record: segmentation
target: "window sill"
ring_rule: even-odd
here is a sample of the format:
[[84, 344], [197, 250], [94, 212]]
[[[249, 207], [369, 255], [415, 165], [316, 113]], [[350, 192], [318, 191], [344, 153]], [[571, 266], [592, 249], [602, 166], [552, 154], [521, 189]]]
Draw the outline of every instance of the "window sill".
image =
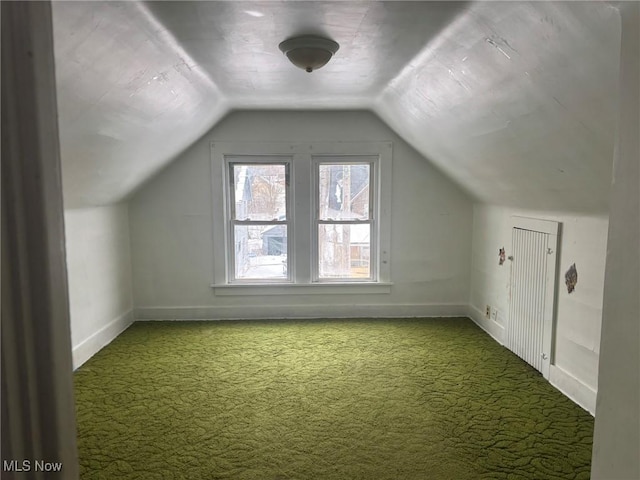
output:
[[345, 282], [341, 283], [333, 282], [325, 283], [297, 284], [230, 284], [210, 285], [216, 296], [245, 296], [268, 295], [325, 295], [346, 294], [350, 295], [363, 294], [387, 294], [391, 292], [392, 283], [382, 282], [364, 282], [360, 283], [354, 282]]

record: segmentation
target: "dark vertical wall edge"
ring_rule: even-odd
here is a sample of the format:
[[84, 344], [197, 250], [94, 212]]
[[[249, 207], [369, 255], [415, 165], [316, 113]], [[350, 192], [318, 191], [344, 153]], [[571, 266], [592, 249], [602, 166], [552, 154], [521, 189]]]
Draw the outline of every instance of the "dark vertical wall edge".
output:
[[[1, 2], [2, 38], [2, 301], [2, 458], [3, 478], [56, 478], [73, 479], [78, 477], [69, 313], [64, 234], [64, 217], [58, 131], [51, 8], [50, 2]], [[62, 462], [62, 473], [35, 472], [35, 461]], [[14, 471], [27, 460], [32, 469], [21, 474]]]

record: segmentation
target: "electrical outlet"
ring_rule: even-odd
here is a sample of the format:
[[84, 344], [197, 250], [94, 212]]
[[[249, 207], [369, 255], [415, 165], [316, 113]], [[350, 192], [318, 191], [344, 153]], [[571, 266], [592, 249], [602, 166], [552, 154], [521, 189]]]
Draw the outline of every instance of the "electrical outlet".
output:
[[491, 318], [491, 307], [490, 305], [486, 305], [486, 309], [485, 314], [486, 318], [489, 319]]
[[497, 321], [498, 317], [498, 310], [494, 308], [491, 311], [491, 319], [495, 321]]

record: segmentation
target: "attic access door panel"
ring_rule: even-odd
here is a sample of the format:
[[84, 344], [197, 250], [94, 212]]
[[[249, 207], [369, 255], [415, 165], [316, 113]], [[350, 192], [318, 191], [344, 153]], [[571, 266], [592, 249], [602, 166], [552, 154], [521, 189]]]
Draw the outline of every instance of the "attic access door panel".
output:
[[545, 378], [549, 377], [552, 352], [555, 303], [555, 290], [557, 274], [557, 251], [559, 223], [555, 222], [521, 217], [512, 217], [512, 244], [513, 260], [511, 268], [511, 297], [508, 323], [506, 330], [506, 346], [524, 360], [542, 373]]

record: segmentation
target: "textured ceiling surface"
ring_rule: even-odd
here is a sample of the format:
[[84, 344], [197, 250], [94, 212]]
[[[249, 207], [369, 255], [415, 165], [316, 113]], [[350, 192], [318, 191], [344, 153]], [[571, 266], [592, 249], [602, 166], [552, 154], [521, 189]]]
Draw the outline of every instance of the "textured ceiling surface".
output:
[[[618, 9], [604, 2], [306, 2], [302, 1], [182, 2], [53, 2], [54, 33], [65, 203], [70, 208], [119, 202], [190, 145], [232, 109], [372, 109], [417, 150], [480, 201], [527, 208], [601, 212], [607, 210], [615, 129], [620, 32]], [[292, 66], [278, 49], [279, 42], [296, 34], [326, 35], [339, 43], [341, 48], [329, 64], [311, 75]]]

